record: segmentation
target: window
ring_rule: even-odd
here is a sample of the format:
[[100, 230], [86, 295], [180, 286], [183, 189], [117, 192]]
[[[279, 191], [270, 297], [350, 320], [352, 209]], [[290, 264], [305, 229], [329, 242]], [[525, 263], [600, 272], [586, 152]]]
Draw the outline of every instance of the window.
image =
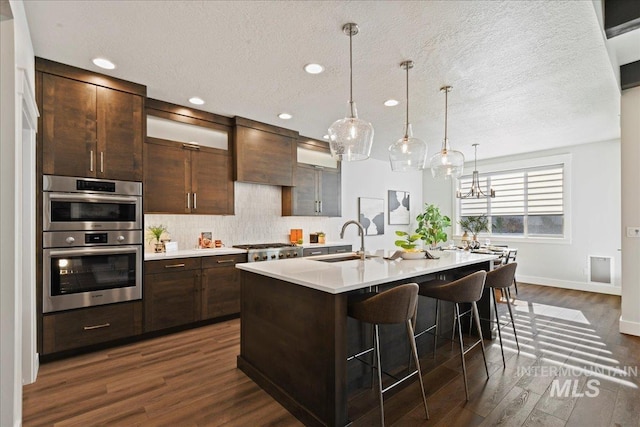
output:
[[[458, 218], [486, 214], [489, 218], [490, 233], [494, 235], [528, 237], [564, 237], [565, 218], [564, 199], [564, 164], [558, 164], [532, 168], [486, 173], [479, 176], [481, 188], [487, 193], [491, 187], [495, 190], [496, 198], [482, 198], [456, 199]], [[459, 179], [460, 190], [464, 194], [470, 190], [472, 178], [469, 174]]]

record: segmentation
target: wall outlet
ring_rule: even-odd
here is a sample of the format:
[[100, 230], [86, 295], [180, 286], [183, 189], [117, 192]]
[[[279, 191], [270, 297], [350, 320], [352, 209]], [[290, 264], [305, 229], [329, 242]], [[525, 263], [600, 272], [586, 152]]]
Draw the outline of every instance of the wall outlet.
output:
[[637, 227], [627, 227], [626, 230], [626, 236], [632, 238], [640, 238], [640, 227], [636, 226]]

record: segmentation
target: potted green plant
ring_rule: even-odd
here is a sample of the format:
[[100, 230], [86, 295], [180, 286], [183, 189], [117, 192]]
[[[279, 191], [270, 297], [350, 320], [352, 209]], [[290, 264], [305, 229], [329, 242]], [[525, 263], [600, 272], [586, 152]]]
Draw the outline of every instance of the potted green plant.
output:
[[422, 240], [429, 244], [431, 248], [435, 248], [438, 242], [445, 242], [448, 237], [444, 229], [451, 226], [451, 221], [449, 217], [441, 213], [439, 208], [435, 205], [425, 203], [424, 211], [416, 217], [418, 223], [418, 227], [415, 232], [420, 235]]
[[468, 216], [463, 218], [458, 222], [465, 233], [470, 232], [472, 235], [472, 239], [470, 245], [473, 249], [480, 246], [477, 239], [477, 234], [483, 231], [489, 231], [488, 224], [488, 219], [485, 214], [478, 216]]
[[325, 244], [326, 240], [326, 236], [324, 232], [322, 231], [318, 232], [317, 231], [318, 239], [318, 243], [321, 244]]
[[159, 225], [151, 225], [147, 227], [147, 230], [149, 235], [148, 242], [155, 240], [155, 249], [154, 247], [155, 252], [163, 252], [163, 245], [161, 241], [161, 237], [163, 233], [167, 231], [167, 227], [161, 224]]

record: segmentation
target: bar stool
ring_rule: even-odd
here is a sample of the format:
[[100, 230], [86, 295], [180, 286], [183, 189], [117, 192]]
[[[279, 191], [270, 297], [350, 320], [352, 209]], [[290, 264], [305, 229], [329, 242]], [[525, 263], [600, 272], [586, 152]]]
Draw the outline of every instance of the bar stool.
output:
[[494, 290], [499, 289], [506, 293], [506, 300], [509, 313], [511, 320], [503, 325], [504, 326], [511, 324], [513, 330], [518, 352], [520, 351], [510, 299], [511, 299], [509, 288], [513, 283], [517, 266], [516, 262], [505, 264], [487, 273], [485, 283], [485, 287], [489, 288], [493, 297], [494, 306], [497, 326], [503, 362], [503, 365], [506, 369], [506, 363], [505, 359], [501, 334], [501, 327], [496, 296]]
[[[504, 264], [515, 263], [516, 261], [518, 249], [509, 249], [504, 261]], [[518, 293], [517, 283], [514, 274], [514, 276], [512, 281], [517, 295]]]
[[[466, 371], [465, 354], [479, 344], [481, 345], [487, 379], [489, 376], [485, 352], [478, 311], [476, 303], [481, 297], [484, 287], [486, 275], [486, 271], [478, 271], [457, 280], [450, 282], [443, 282], [439, 283], [429, 282], [420, 285], [419, 295], [436, 299], [443, 301], [453, 302], [455, 305], [455, 316], [454, 329], [457, 322], [460, 351], [463, 373], [466, 397], [467, 402], [469, 399], [468, 384]], [[469, 346], [465, 349], [462, 334], [461, 318], [459, 303], [470, 303], [472, 306], [472, 312], [479, 335], [479, 340]]]
[[[363, 294], [351, 299], [348, 304], [348, 315], [362, 322], [369, 323], [374, 326], [374, 349], [376, 361], [381, 420], [381, 425], [384, 426], [384, 401], [383, 394], [408, 378], [417, 374], [419, 379], [426, 416], [429, 420], [429, 415], [415, 341], [412, 323], [412, 319], [416, 312], [417, 298], [419, 288], [417, 284], [411, 283], [398, 286], [377, 294]], [[379, 324], [396, 324], [405, 323], [412, 352], [417, 369], [383, 389], [382, 381], [382, 370], [380, 358]]]

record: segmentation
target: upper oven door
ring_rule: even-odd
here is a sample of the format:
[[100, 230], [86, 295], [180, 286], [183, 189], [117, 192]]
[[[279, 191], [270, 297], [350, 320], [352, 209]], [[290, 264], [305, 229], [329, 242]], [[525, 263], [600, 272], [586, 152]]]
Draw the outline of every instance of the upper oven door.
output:
[[141, 197], [137, 196], [108, 195], [89, 193], [68, 193], [44, 192], [43, 209], [43, 231], [68, 230], [133, 230], [142, 228], [141, 220], [142, 214]]

